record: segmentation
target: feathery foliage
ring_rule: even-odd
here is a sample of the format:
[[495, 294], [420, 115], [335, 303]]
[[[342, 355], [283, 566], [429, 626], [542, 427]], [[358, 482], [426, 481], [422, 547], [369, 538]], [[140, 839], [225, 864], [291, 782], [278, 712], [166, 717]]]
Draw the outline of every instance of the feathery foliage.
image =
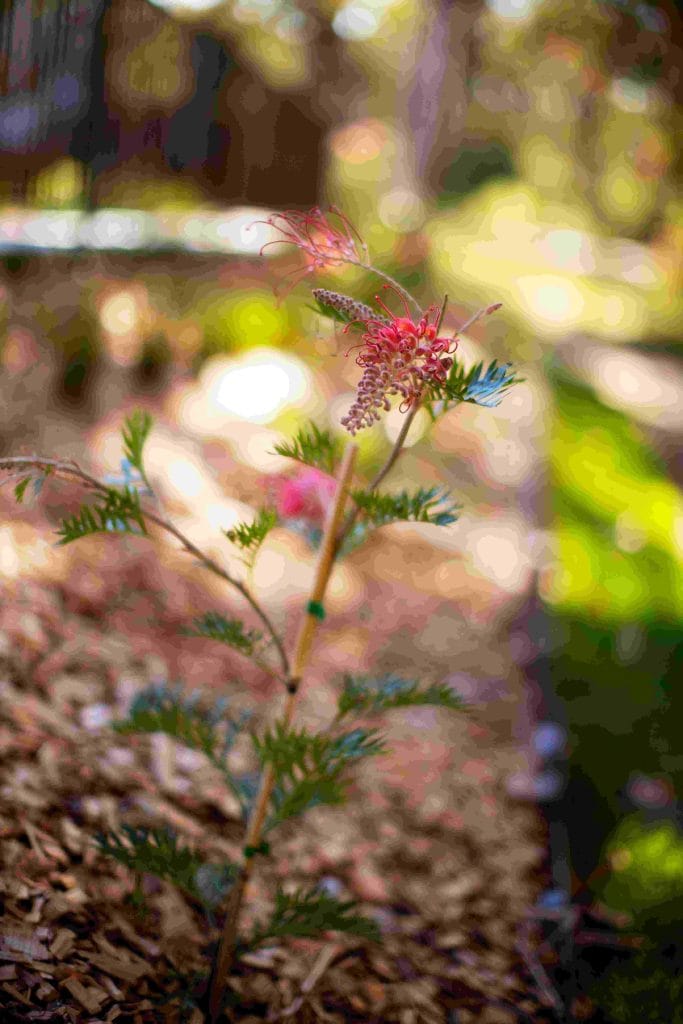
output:
[[325, 931], [336, 931], [349, 933], [374, 941], [379, 941], [380, 933], [376, 923], [361, 915], [352, 913], [357, 905], [356, 901], [340, 901], [314, 886], [309, 889], [301, 889], [289, 895], [280, 888], [276, 892], [274, 909], [270, 920], [263, 926], [256, 928], [248, 941], [249, 948], [253, 948], [267, 939], [286, 937], [313, 937]]
[[368, 492], [358, 489], [349, 492], [366, 519], [378, 527], [395, 521], [411, 521], [426, 522], [441, 526], [448, 525], [457, 520], [458, 506], [441, 504], [448, 498], [448, 490], [436, 487], [426, 489], [420, 488], [413, 494], [404, 491], [394, 495], [382, 494], [375, 492]]
[[[39, 496], [45, 481], [55, 470], [52, 466], [44, 465], [40, 467], [38, 475], [36, 477], [31, 470], [25, 476], [25, 470], [9, 471], [7, 479], [22, 477], [19, 482], [13, 489], [15, 500], [20, 504], [23, 502], [28, 485], [32, 482], [34, 495]], [[10, 467], [0, 467], [4, 469]]]
[[390, 674], [373, 679], [348, 675], [344, 676], [343, 690], [338, 701], [338, 719], [350, 713], [361, 714], [373, 714], [401, 707], [421, 705], [433, 705], [458, 710], [463, 708], [462, 700], [445, 684], [436, 684], [420, 689], [419, 683]]
[[321, 430], [311, 421], [308, 428], [301, 428], [292, 441], [275, 444], [275, 452], [285, 457], [291, 458], [318, 469], [331, 475], [335, 474], [341, 446], [338, 440], [332, 437], [331, 433], [326, 430]]
[[484, 363], [480, 362], [467, 371], [455, 361], [444, 384], [431, 384], [426, 392], [430, 401], [424, 404], [434, 420], [436, 412], [431, 405], [435, 402], [442, 403], [440, 411], [445, 411], [460, 402], [474, 403], [486, 407], [494, 407], [499, 405], [505, 392], [516, 383], [521, 383], [522, 379], [516, 377], [509, 363], [500, 365], [495, 360], [484, 370]]
[[342, 774], [356, 760], [385, 752], [380, 737], [375, 730], [356, 729], [334, 736], [307, 733], [305, 729], [298, 730], [288, 728], [277, 722], [273, 730], [266, 730], [262, 738], [252, 736], [253, 745], [263, 766], [273, 766], [276, 780], [271, 799], [272, 813], [266, 825], [267, 830], [284, 820], [298, 815], [319, 804], [336, 804], [342, 802], [346, 791]]
[[198, 707], [201, 694], [195, 693], [186, 698], [182, 694], [180, 688], [161, 684], [149, 687], [137, 694], [133, 700], [126, 719], [115, 721], [112, 726], [119, 734], [148, 733], [162, 732], [188, 747], [203, 752], [214, 764], [219, 760], [226, 741], [219, 730], [219, 724], [226, 720], [224, 700], [209, 710]]
[[162, 684], [149, 687], [137, 694], [130, 707], [127, 718], [112, 723], [114, 730], [123, 735], [139, 733], [145, 734], [164, 733], [186, 746], [203, 753], [214, 766], [219, 769], [238, 800], [245, 815], [256, 789], [248, 776], [236, 777], [228, 770], [226, 760], [237, 736], [249, 716], [244, 713], [235, 719], [227, 715], [227, 701], [221, 698], [210, 708], [202, 708], [198, 705], [202, 695], [196, 693], [184, 698], [179, 687], [172, 687]]
[[126, 417], [122, 430], [125, 458], [139, 473], [142, 479], [151, 491], [150, 485], [145, 473], [142, 459], [144, 445], [153, 423], [151, 415], [145, 411], [135, 410], [130, 416]]
[[260, 508], [255, 519], [252, 523], [240, 523], [230, 530], [222, 531], [230, 542], [247, 552], [247, 564], [252, 565], [258, 551], [266, 536], [277, 525], [277, 514], [274, 509]]
[[23, 500], [26, 489], [32, 478], [31, 475], [23, 479], [15, 486], [14, 491], [15, 500], [21, 504]]
[[209, 612], [202, 616], [195, 618], [193, 627], [187, 627], [182, 630], [184, 635], [212, 639], [234, 648], [247, 655], [252, 655], [257, 644], [262, 638], [262, 634], [255, 630], [245, 630], [243, 622], [236, 620], [229, 620], [215, 612]]
[[222, 900], [237, 872], [236, 866], [226, 862], [219, 864], [208, 864], [198, 854], [188, 847], [180, 844], [177, 836], [169, 829], [137, 828], [123, 825], [120, 832], [101, 833], [96, 838], [97, 843], [103, 853], [113, 858], [135, 872], [148, 873], [172, 882], [206, 906], [214, 906]]
[[119, 490], [112, 488], [108, 489], [103, 502], [93, 505], [83, 505], [77, 514], [62, 520], [60, 528], [57, 532], [61, 539], [58, 544], [65, 545], [83, 537], [102, 532], [120, 532], [136, 534], [147, 534], [138, 491], [129, 487]]

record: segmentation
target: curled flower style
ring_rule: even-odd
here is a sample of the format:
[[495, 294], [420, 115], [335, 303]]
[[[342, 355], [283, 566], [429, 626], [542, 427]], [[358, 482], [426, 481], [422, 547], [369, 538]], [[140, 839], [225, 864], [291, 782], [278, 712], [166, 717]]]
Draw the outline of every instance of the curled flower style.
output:
[[330, 207], [327, 213], [317, 206], [306, 212], [285, 211], [258, 223], [265, 223], [280, 233], [281, 237], [265, 244], [261, 249], [261, 255], [267, 246], [284, 243], [296, 246], [307, 258], [307, 266], [291, 285], [290, 289], [304, 277], [313, 272], [337, 267], [345, 263], [366, 264], [366, 246], [359, 234], [345, 215], [335, 207]]
[[456, 339], [436, 336], [442, 313], [442, 307], [432, 306], [415, 323], [404, 300], [405, 316], [395, 316], [377, 295], [375, 300], [387, 314], [389, 319], [373, 317], [361, 321], [365, 329], [356, 363], [365, 370], [358, 386], [356, 399], [347, 415], [341, 422], [352, 435], [362, 428], [370, 426], [380, 418], [379, 410], [390, 410], [389, 395], [402, 395], [401, 411], [405, 412], [420, 401], [428, 384], [443, 384], [453, 363], [452, 355], [457, 347]]

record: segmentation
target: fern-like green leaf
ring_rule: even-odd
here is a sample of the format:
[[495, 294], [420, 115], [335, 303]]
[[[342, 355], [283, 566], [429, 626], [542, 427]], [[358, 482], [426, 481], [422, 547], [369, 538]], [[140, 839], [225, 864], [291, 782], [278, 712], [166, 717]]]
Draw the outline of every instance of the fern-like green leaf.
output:
[[236, 866], [227, 862], [219, 864], [209, 864], [190, 848], [180, 843], [177, 837], [170, 829], [136, 828], [124, 825], [119, 832], [100, 833], [95, 839], [102, 852], [128, 867], [132, 871], [151, 874], [170, 881], [206, 906], [213, 907], [221, 901], [229, 889], [237, 872]]
[[274, 509], [260, 508], [253, 523], [239, 523], [233, 528], [223, 532], [229, 541], [248, 553], [248, 563], [252, 564], [260, 547], [268, 533], [277, 525], [277, 514]]
[[395, 495], [381, 494], [377, 492], [366, 492], [360, 489], [351, 491], [351, 495], [366, 519], [377, 526], [397, 521], [409, 521], [426, 522], [441, 526], [451, 524], [457, 520], [458, 506], [445, 504], [449, 492], [436, 487], [427, 489], [421, 488], [412, 495], [405, 491]]
[[153, 424], [153, 419], [148, 412], [141, 410], [135, 410], [130, 416], [126, 417], [122, 431], [125, 457], [131, 465], [137, 469], [145, 483], [150, 486], [144, 470], [143, 461], [143, 450], [145, 442]]
[[64, 519], [57, 533], [61, 538], [58, 544], [65, 545], [83, 537], [102, 532], [121, 532], [137, 534], [147, 534], [138, 492], [134, 489], [126, 487], [120, 490], [110, 487], [102, 503], [82, 506], [78, 514]]
[[[523, 381], [511, 371], [511, 364], [499, 365], [495, 359], [484, 371], [483, 361], [466, 370], [455, 361], [444, 384], [430, 385], [427, 394], [430, 406], [437, 401], [440, 405], [442, 412], [461, 402], [473, 403], [486, 407], [494, 407], [500, 404], [502, 398], [509, 388]], [[432, 419], [436, 412], [431, 408]]]
[[329, 431], [319, 429], [312, 421], [307, 428], [300, 429], [292, 441], [275, 444], [275, 452], [280, 455], [297, 460], [331, 475], [335, 474], [341, 448], [339, 441], [333, 437]]
[[163, 684], [147, 688], [136, 695], [126, 718], [113, 723], [114, 730], [121, 734], [139, 734], [164, 733], [186, 746], [203, 753], [212, 764], [221, 771], [225, 780], [239, 801], [242, 810], [245, 815], [254, 796], [249, 778], [242, 779], [232, 775], [225, 762], [236, 738], [249, 716], [244, 713], [234, 719], [227, 712], [227, 701], [220, 699], [210, 708], [199, 707], [200, 693], [184, 697], [179, 687], [170, 687]]
[[263, 926], [256, 928], [247, 943], [251, 949], [268, 939], [290, 937], [315, 937], [327, 931], [335, 931], [349, 933], [371, 941], [379, 941], [380, 933], [377, 924], [371, 920], [353, 912], [358, 905], [356, 901], [341, 901], [315, 887], [301, 890], [289, 894], [278, 888], [275, 898], [275, 906], [270, 920]]
[[229, 620], [215, 612], [209, 612], [203, 616], [195, 618], [193, 627], [188, 627], [182, 630], [184, 635], [211, 639], [232, 647], [247, 655], [252, 655], [257, 644], [262, 638], [262, 634], [255, 630], [246, 630], [243, 623], [238, 620]]
[[14, 491], [14, 495], [17, 502], [21, 504], [23, 500], [26, 489], [32, 478], [29, 476], [21, 480], [20, 483], [15, 486]]
[[373, 714], [401, 707], [421, 705], [434, 705], [459, 710], [464, 706], [459, 697], [445, 684], [435, 684], [421, 689], [418, 683], [389, 674], [375, 679], [345, 675], [344, 680], [344, 688], [338, 700], [338, 718], [348, 714]]
[[338, 804], [344, 799], [345, 791], [343, 772], [355, 761], [385, 752], [378, 733], [372, 730], [356, 729], [335, 736], [309, 733], [304, 729], [299, 730], [286, 728], [278, 722], [272, 730], [267, 730], [262, 737], [252, 736], [252, 741], [262, 766], [270, 765], [275, 771], [275, 783], [271, 799], [272, 814], [266, 825], [266, 830], [319, 804]]

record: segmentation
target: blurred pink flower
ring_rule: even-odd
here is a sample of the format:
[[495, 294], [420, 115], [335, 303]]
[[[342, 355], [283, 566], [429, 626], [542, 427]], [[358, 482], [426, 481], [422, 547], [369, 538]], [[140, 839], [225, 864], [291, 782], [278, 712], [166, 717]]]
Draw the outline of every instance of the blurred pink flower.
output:
[[306, 518], [317, 522], [323, 519], [335, 493], [336, 483], [334, 479], [316, 468], [310, 467], [299, 471], [296, 476], [285, 479], [279, 479], [276, 483], [276, 506], [278, 514], [284, 518]]
[[375, 300], [389, 316], [389, 322], [384, 318], [374, 317], [361, 321], [365, 329], [356, 363], [365, 370], [358, 387], [357, 397], [346, 417], [341, 421], [352, 434], [380, 419], [378, 409], [390, 410], [389, 395], [402, 395], [401, 411], [405, 412], [421, 398], [425, 385], [429, 383], [443, 383], [453, 362], [451, 355], [457, 346], [455, 338], [436, 337], [442, 310], [438, 307], [430, 307], [416, 323], [411, 316], [404, 298], [405, 316], [394, 316], [377, 295]]
[[23, 373], [31, 366], [38, 362], [40, 358], [40, 353], [33, 334], [28, 330], [18, 327], [8, 331], [2, 354], [2, 365], [10, 373]]

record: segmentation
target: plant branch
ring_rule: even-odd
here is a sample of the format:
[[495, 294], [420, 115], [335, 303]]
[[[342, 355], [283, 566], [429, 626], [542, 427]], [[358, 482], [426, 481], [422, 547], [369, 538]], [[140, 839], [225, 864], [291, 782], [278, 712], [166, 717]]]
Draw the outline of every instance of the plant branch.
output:
[[[213, 559], [202, 551], [173, 524], [162, 516], [145, 508], [141, 508], [145, 518], [176, 538], [187, 552], [195, 557], [203, 566], [239, 591], [261, 621], [270, 635], [277, 650], [284, 678], [288, 678], [290, 674], [289, 663], [284, 647], [267, 613], [262, 609], [245, 584], [225, 570]], [[15, 456], [0, 459], [0, 469], [35, 468], [47, 468], [56, 473], [66, 474], [75, 478], [85, 485], [101, 494], [109, 494], [110, 488], [83, 470], [74, 462], [68, 462], [55, 459], [35, 456]]]
[[[420, 406], [416, 404], [407, 413], [393, 447], [386, 461], [367, 487], [368, 493], [374, 492], [390, 471], [402, 452], [407, 434]], [[360, 508], [356, 505], [349, 513], [337, 536], [335, 547], [336, 554], [352, 529], [360, 512]]]
[[[335, 541], [340, 524], [358, 450], [356, 444], [349, 444], [345, 451], [339, 473], [335, 498], [328, 514], [319, 553], [314, 582], [298, 632], [291, 664], [291, 672], [287, 682], [287, 695], [283, 716], [285, 726], [290, 726], [294, 713], [300, 684], [308, 662], [312, 643], [318, 623], [337, 548]], [[253, 870], [254, 857], [248, 856], [228, 898], [225, 923], [210, 984], [209, 999], [209, 1017], [213, 1024], [218, 1019], [229, 974], [235, 955], [240, 911], [245, 891]], [[256, 849], [259, 845], [275, 780], [275, 770], [269, 763], [265, 769], [245, 840], [245, 849]]]
[[383, 279], [400, 293], [406, 300], [412, 304], [420, 317], [423, 315], [422, 309], [413, 295], [391, 276], [373, 265], [350, 259], [347, 259], [346, 262], [372, 272]]

